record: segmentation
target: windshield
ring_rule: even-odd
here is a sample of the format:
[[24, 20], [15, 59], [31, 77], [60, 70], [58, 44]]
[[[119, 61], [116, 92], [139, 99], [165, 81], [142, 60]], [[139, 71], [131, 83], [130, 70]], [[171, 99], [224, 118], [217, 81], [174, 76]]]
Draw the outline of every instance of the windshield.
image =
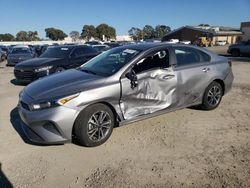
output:
[[30, 53], [30, 49], [28, 48], [13, 48], [11, 53], [13, 54], [24, 53]]
[[81, 66], [81, 70], [84, 71], [103, 76], [108, 76], [112, 75], [122, 68], [125, 65], [132, 59], [137, 55], [141, 52], [140, 51], [132, 49], [120, 48], [114, 48], [114, 49], [106, 51], [92, 59], [85, 64]]
[[70, 49], [66, 47], [50, 47], [39, 57], [46, 58], [65, 58], [69, 55], [70, 51]]

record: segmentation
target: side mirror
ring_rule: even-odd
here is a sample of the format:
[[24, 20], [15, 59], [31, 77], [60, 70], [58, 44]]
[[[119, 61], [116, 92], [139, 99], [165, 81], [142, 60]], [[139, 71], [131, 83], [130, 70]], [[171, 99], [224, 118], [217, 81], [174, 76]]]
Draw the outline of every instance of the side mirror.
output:
[[136, 75], [134, 71], [132, 69], [131, 71], [125, 74], [125, 77], [129, 79], [131, 84], [131, 88], [133, 89], [138, 86], [137, 76]]

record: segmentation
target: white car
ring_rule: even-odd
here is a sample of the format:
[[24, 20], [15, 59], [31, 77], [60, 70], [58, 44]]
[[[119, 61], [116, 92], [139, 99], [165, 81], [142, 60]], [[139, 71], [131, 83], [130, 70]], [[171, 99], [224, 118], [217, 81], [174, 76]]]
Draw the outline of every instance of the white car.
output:
[[221, 46], [222, 46], [226, 45], [226, 41], [216, 41], [216, 45]]
[[181, 41], [178, 43], [185, 44], [191, 44], [191, 41], [184, 40], [186, 41]]
[[168, 41], [163, 42], [169, 44], [174, 44], [179, 43], [179, 39], [171, 39]]

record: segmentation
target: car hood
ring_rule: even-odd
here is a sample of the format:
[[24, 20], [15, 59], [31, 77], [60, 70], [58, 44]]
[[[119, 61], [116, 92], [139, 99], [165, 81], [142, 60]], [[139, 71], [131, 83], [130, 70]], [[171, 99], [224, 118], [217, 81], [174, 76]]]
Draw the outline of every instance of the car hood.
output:
[[35, 68], [45, 66], [49, 64], [50, 65], [52, 64], [50, 63], [55, 63], [55, 62], [63, 60], [60, 58], [34, 58], [32, 59], [27, 60], [20, 62], [22, 63], [17, 64], [15, 68]]
[[71, 69], [60, 73], [56, 73], [49, 76], [43, 78], [32, 83], [25, 87], [24, 92], [26, 93], [35, 100], [45, 100], [59, 98], [57, 97], [65, 96], [77, 93], [86, 90], [97, 87], [103, 85], [105, 78], [97, 75], [89, 74], [80, 70], [75, 69]]

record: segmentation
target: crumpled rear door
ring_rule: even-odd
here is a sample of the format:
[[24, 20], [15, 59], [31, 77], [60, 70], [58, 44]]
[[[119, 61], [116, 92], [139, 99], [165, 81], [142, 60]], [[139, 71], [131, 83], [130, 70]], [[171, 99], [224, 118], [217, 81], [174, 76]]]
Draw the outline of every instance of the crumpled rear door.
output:
[[121, 98], [120, 104], [123, 115], [126, 120], [128, 120], [138, 116], [147, 114], [151, 113], [168, 108], [174, 108], [178, 100], [176, 92], [177, 81], [177, 77], [175, 73], [172, 68], [163, 69], [151, 70], [137, 75], [138, 81], [138, 86], [134, 88], [131, 87], [130, 79], [124, 78], [121, 79], [121, 85], [122, 89]]

